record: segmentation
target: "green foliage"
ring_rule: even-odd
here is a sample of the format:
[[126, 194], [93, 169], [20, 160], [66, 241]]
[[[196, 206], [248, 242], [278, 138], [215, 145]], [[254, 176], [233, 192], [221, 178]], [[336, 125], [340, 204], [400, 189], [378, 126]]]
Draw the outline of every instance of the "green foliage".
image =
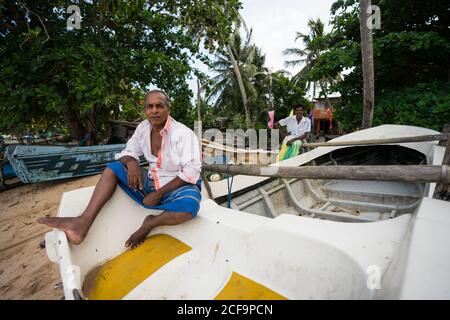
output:
[[332, 46], [329, 35], [324, 32], [324, 23], [318, 18], [317, 20], [309, 19], [308, 23], [309, 33], [305, 34], [298, 32], [295, 40], [301, 39], [304, 48], [289, 48], [283, 51], [283, 55], [295, 56], [295, 60], [285, 61], [285, 65], [289, 66], [304, 65], [298, 73], [294, 75], [293, 80], [298, 84], [305, 87], [308, 92], [312, 86], [314, 99], [316, 96], [316, 92], [320, 87], [320, 94], [326, 96], [329, 92], [329, 85], [333, 85], [339, 78], [339, 73], [334, 74], [327, 72], [320, 72], [324, 68], [319, 68], [315, 65], [321, 60], [322, 55], [328, 51]]
[[292, 80], [287, 77], [284, 73], [280, 71], [272, 74], [272, 87], [274, 106], [274, 110], [276, 111], [276, 115], [277, 119], [281, 119], [288, 116], [291, 111], [293, 106], [299, 102], [310, 108], [309, 102], [304, 98], [304, 92], [302, 88]]
[[[418, 126], [430, 128], [438, 131], [442, 131], [444, 124], [449, 122], [450, 116], [450, 83], [433, 82], [431, 83], [419, 83], [412, 87], [405, 87], [397, 91], [386, 92], [378, 97], [376, 106], [374, 110], [373, 125], [390, 124], [397, 124]], [[351, 101], [345, 105], [341, 104], [336, 107], [336, 117], [340, 119], [342, 125], [345, 130], [350, 130], [356, 128], [360, 125], [362, 115], [360, 110], [361, 106], [360, 101]]]
[[241, 114], [235, 114], [232, 119], [230, 126], [231, 129], [241, 129], [245, 130], [247, 129], [246, 127], [245, 116]]
[[[253, 121], [260, 111], [266, 107], [266, 101], [261, 96], [265, 87], [265, 81], [264, 76], [267, 71], [264, 66], [265, 58], [261, 51], [252, 42], [252, 34], [250, 30], [243, 39], [240, 33], [240, 29], [236, 29], [233, 33], [229, 41], [235, 59], [238, 65], [248, 100], [248, 104]], [[210, 62], [209, 67], [216, 73], [210, 81], [207, 89], [208, 101], [214, 104], [214, 107], [224, 112], [231, 112], [234, 114], [240, 114], [244, 112], [242, 98], [239, 88], [237, 78], [227, 49], [224, 47], [218, 49], [214, 54], [213, 61]]]
[[105, 134], [109, 118], [136, 119], [142, 115], [140, 101], [148, 86], [156, 86], [166, 91], [173, 100], [173, 115], [183, 121], [191, 106], [190, 99], [192, 94], [186, 81], [193, 71], [189, 60], [199, 54], [199, 40], [204, 39], [212, 46], [223, 43], [240, 6], [237, 0], [198, 1], [194, 3], [186, 0], [152, 1], [147, 0], [129, 1], [124, 0], [87, 2], [74, 1], [80, 8], [82, 18], [80, 30], [66, 30], [66, 19], [71, 15], [65, 13], [68, 3], [64, 1], [27, 1], [25, 8], [21, 2], [9, 0], [0, 4], [0, 91], [2, 95], [0, 102], [0, 131], [32, 126], [38, 123], [43, 129], [58, 124], [66, 124], [75, 138], [80, 138], [87, 132], [93, 132], [96, 138]]
[[394, 92], [388, 92], [380, 96], [374, 115], [374, 124], [377, 125], [385, 123], [390, 123], [405, 124], [430, 128], [441, 132], [444, 124], [450, 122], [450, 83], [432, 82], [434, 83], [420, 83], [412, 87], [406, 87]]
[[[244, 38], [237, 29], [233, 34], [230, 43], [240, 70], [248, 100], [252, 121], [255, 128], [267, 128], [267, 110], [275, 109], [278, 115], [288, 116], [293, 104], [301, 101], [306, 102], [304, 98], [304, 91], [301, 86], [288, 78], [282, 70], [270, 74], [265, 65], [265, 56], [258, 47], [251, 42], [251, 29]], [[214, 58], [210, 65], [211, 69], [217, 73], [211, 80], [208, 90], [209, 102], [214, 102], [213, 109], [217, 116], [228, 117], [231, 121], [231, 128], [246, 128], [242, 98], [235, 73], [227, 51], [223, 48], [216, 51]]]
[[[450, 118], [448, 112], [450, 105], [448, 100], [449, 84], [448, 73], [450, 69], [450, 36], [448, 26], [448, 1], [440, 0], [431, 0], [426, 2], [415, 0], [373, 0], [371, 4], [380, 6], [381, 14], [381, 29], [375, 29], [373, 35], [375, 83], [375, 104], [373, 124], [392, 123], [421, 126], [440, 130]], [[362, 94], [363, 89], [361, 59], [358, 0], [337, 0], [331, 7], [333, 31], [327, 39], [331, 49], [322, 55], [310, 73], [310, 77], [334, 76], [345, 71], [347, 73], [342, 81], [329, 88], [342, 94], [342, 101], [336, 111], [336, 117], [347, 131], [358, 128], [361, 122], [363, 101]]]

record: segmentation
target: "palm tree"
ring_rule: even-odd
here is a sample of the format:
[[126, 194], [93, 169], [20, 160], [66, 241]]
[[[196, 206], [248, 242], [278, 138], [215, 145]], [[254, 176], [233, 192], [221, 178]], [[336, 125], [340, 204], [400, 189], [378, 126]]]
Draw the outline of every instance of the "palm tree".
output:
[[[292, 78], [297, 83], [302, 80], [307, 78], [307, 76], [311, 70], [315, 65], [323, 52], [327, 50], [327, 43], [325, 40], [324, 24], [318, 17], [317, 20], [309, 19], [308, 24], [307, 24], [310, 30], [308, 34], [296, 32], [295, 42], [299, 39], [303, 42], [304, 49], [296, 48], [289, 48], [283, 51], [283, 55], [290, 55], [298, 57], [295, 60], [285, 61], [285, 65], [292, 67], [299, 65], [304, 65], [302, 69]], [[313, 98], [315, 97], [317, 85], [321, 88], [321, 92], [324, 94], [328, 104], [329, 104], [327, 90], [328, 85], [333, 83], [336, 80], [332, 78], [324, 78], [314, 81], [308, 80], [306, 90], [309, 91], [313, 86]]]
[[364, 90], [363, 95], [363, 110], [362, 129], [370, 128], [372, 124], [374, 108], [374, 72], [373, 49], [373, 45], [372, 32], [368, 26], [368, 22], [370, 18], [370, 14], [369, 10], [371, 6], [371, 0], [360, 0], [359, 10], [360, 8], [360, 21], [361, 43], [362, 60], [363, 82]]
[[261, 52], [252, 42], [252, 30], [247, 32], [243, 39], [238, 29], [235, 29], [225, 49], [218, 50], [215, 55], [214, 60], [210, 65], [210, 68], [217, 73], [210, 81], [212, 84], [208, 98], [209, 102], [215, 98], [214, 106], [224, 109], [231, 109], [238, 112], [242, 110], [240, 100], [244, 103], [245, 119], [248, 128], [252, 125], [250, 109], [251, 105], [254, 105], [259, 95], [259, 91], [255, 86], [260, 79], [262, 74], [267, 70], [264, 67], [264, 57]]
[[242, 97], [245, 114], [246, 122], [247, 127], [250, 127], [251, 123], [251, 119], [250, 112], [248, 106], [248, 101], [244, 86], [244, 85], [241, 73], [239, 69], [239, 66], [235, 59], [234, 54], [232, 48], [230, 44], [227, 44], [226, 49], [227, 47], [228, 54], [230, 58], [230, 61], [233, 67], [238, 84], [240, 92]]

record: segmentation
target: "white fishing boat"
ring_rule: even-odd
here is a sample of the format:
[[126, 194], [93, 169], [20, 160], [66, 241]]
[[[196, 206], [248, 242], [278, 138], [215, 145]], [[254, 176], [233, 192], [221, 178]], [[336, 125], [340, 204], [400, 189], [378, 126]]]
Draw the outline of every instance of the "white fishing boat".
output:
[[[76, 246], [69, 244], [63, 231], [54, 230], [46, 234], [46, 250], [51, 261], [59, 264], [66, 299], [86, 298], [91, 299], [450, 299], [450, 252], [444, 247], [450, 240], [450, 202], [432, 198], [437, 183], [410, 183], [390, 181], [276, 179], [268, 177], [234, 176], [231, 190], [226, 180], [210, 184], [213, 201], [203, 188], [203, 199], [198, 217], [181, 225], [154, 229], [144, 244], [133, 250], [126, 250], [124, 243], [141, 224], [146, 215], [161, 212], [145, 209], [135, 203], [119, 188], [102, 210], [83, 243]], [[442, 165], [445, 149], [434, 141], [351, 147], [320, 147], [271, 167], [295, 167], [305, 165], [326, 166], [330, 164], [376, 165], [395, 164]], [[331, 141], [363, 140], [440, 134], [432, 130], [410, 126], [384, 125], [343, 136]], [[92, 186], [63, 194], [58, 213], [59, 217], [78, 216], [87, 205], [93, 190]]]

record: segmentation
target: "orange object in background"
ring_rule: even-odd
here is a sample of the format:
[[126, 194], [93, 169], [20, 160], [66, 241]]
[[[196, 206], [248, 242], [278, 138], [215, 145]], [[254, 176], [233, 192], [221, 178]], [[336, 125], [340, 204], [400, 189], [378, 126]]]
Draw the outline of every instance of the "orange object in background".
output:
[[315, 134], [319, 134], [321, 129], [321, 123], [323, 123], [323, 121], [329, 122], [329, 128], [327, 129], [332, 130], [333, 128], [333, 122], [332, 117], [333, 109], [328, 107], [314, 107], [313, 111], [314, 129]]
[[318, 120], [323, 119], [328, 119], [329, 117], [326, 110], [321, 108], [314, 108], [313, 113], [313, 115], [314, 119]]

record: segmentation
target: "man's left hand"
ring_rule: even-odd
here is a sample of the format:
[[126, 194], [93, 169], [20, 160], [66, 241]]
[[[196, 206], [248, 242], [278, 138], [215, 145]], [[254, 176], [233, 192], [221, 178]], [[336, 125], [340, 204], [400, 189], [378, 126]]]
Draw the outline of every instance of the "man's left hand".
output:
[[143, 203], [145, 205], [152, 206], [156, 206], [160, 202], [164, 195], [164, 194], [157, 190], [145, 196]]
[[289, 147], [294, 141], [295, 140], [291, 140], [287, 141], [286, 145]]

